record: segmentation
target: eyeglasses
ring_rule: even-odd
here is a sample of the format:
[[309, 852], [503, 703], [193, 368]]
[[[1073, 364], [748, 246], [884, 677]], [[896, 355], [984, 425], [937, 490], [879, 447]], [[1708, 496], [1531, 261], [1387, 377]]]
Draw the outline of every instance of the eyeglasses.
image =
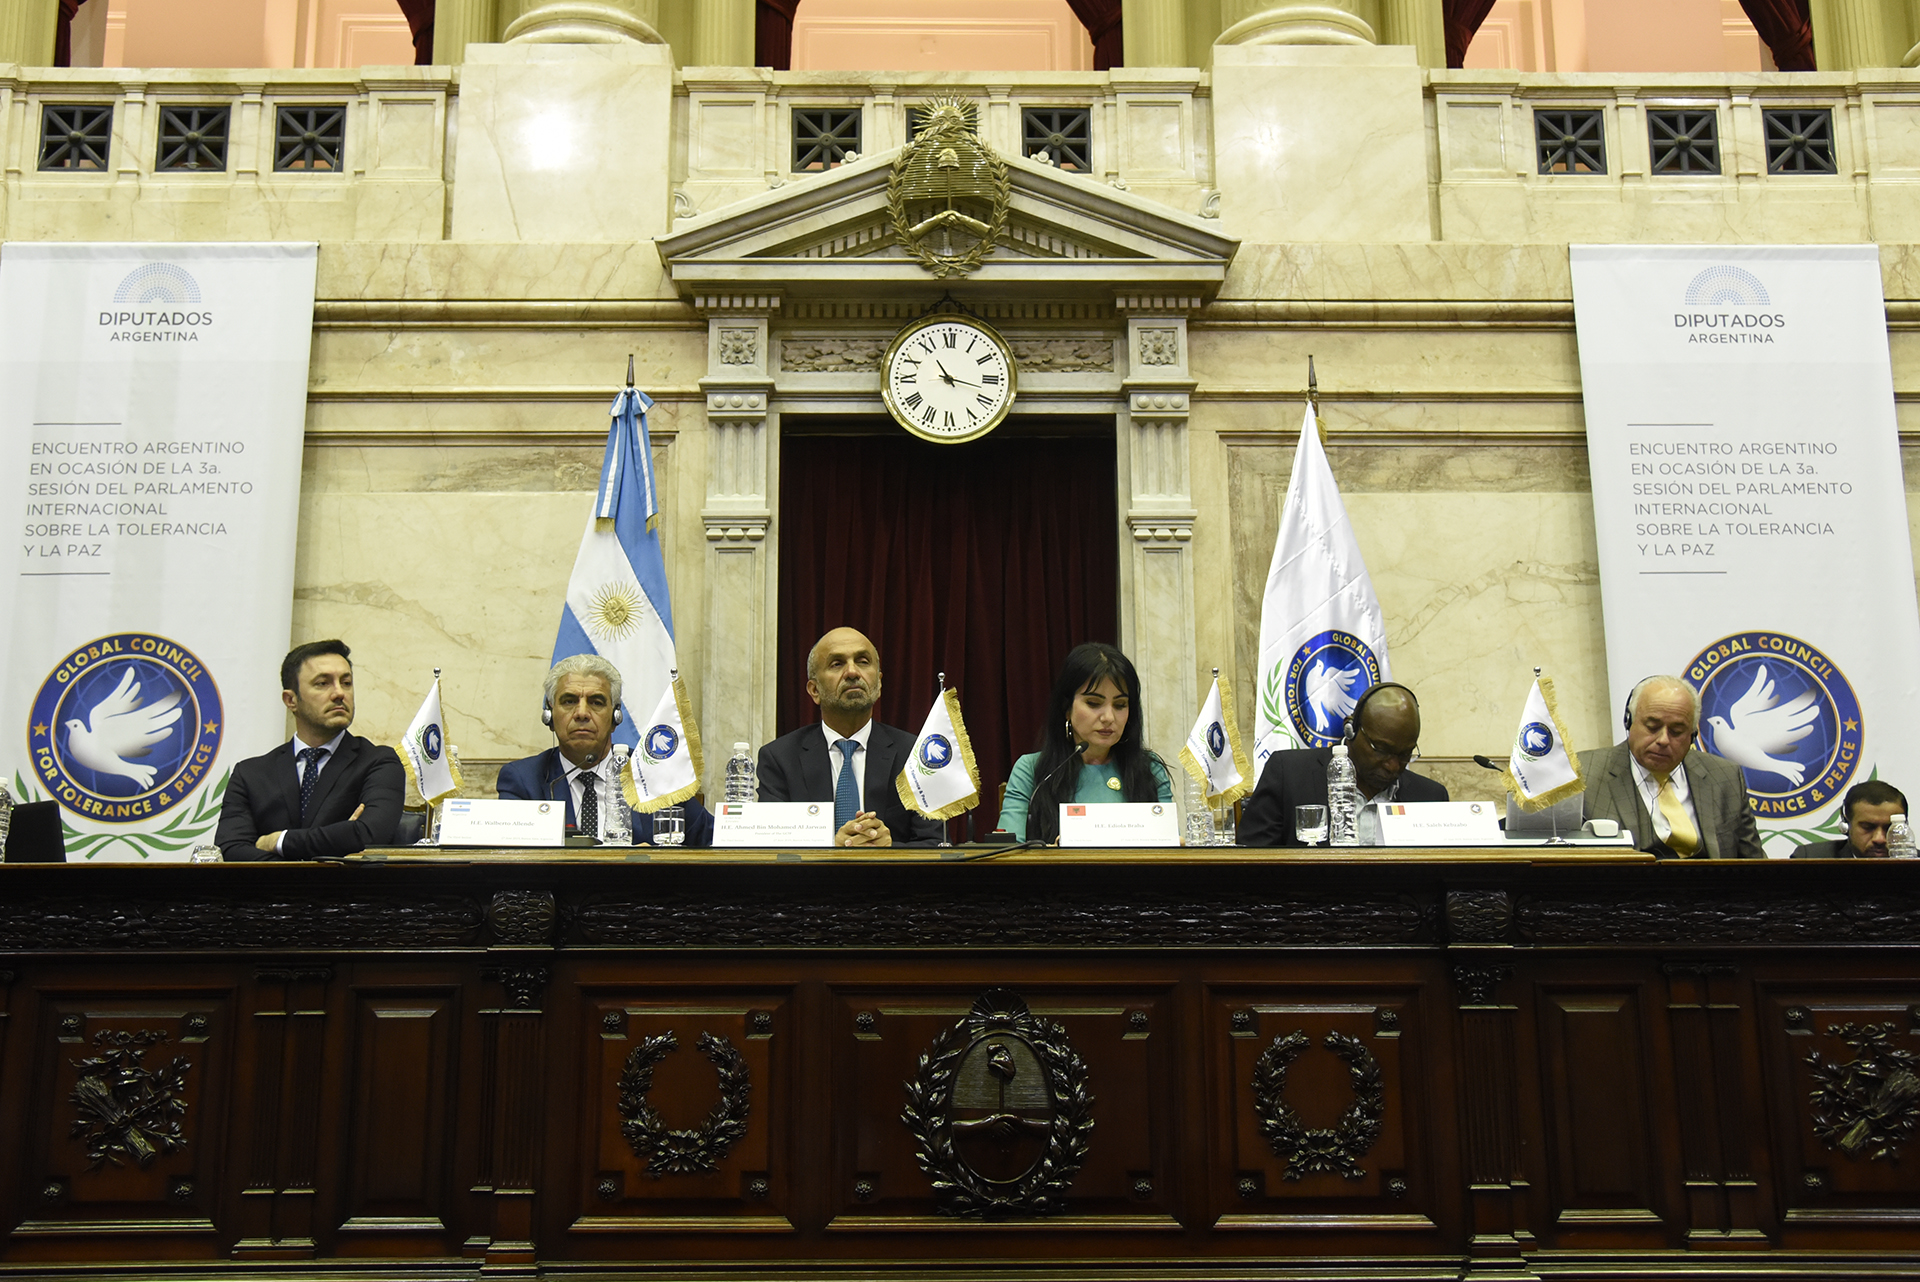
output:
[[1420, 758], [1420, 752], [1417, 744], [1405, 750], [1388, 750], [1363, 729], [1356, 728], [1357, 736], [1365, 739], [1371, 751], [1378, 757], [1386, 761], [1399, 761], [1405, 769]]

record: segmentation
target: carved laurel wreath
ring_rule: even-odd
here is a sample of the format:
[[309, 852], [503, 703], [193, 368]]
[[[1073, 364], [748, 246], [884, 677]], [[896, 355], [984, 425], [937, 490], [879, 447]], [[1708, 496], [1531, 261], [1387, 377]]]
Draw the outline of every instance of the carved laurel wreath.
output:
[[703, 1032], [697, 1047], [716, 1067], [721, 1097], [700, 1127], [689, 1130], [670, 1130], [648, 1100], [655, 1066], [678, 1047], [674, 1033], [670, 1031], [643, 1039], [630, 1053], [618, 1082], [617, 1110], [624, 1119], [622, 1133], [651, 1176], [712, 1172], [731, 1147], [746, 1135], [751, 1084], [749, 1071], [742, 1057], [727, 1038]]
[[[1007, 224], [1011, 195], [1006, 163], [976, 135], [977, 104], [957, 99], [939, 99], [923, 105], [926, 124], [898, 156], [890, 172], [887, 189], [888, 212], [896, 236], [911, 255], [937, 278], [966, 275], [979, 268], [985, 255], [993, 251]], [[969, 152], [983, 159], [993, 182], [993, 200], [985, 232], [962, 254], [939, 254], [926, 245], [923, 238], [909, 237], [908, 199], [926, 197], [928, 193], [908, 190], [908, 176], [913, 163], [925, 150], [950, 148]]]
[[171, 1039], [167, 1031], [142, 1029], [135, 1032], [102, 1029], [93, 1040], [104, 1053], [72, 1062], [79, 1074], [69, 1099], [78, 1114], [70, 1127], [70, 1136], [83, 1142], [89, 1161], [88, 1171], [97, 1171], [110, 1162], [117, 1166], [128, 1160], [147, 1170], [157, 1157], [183, 1149], [187, 1144], [182, 1125], [188, 1107], [181, 1098], [191, 1061], [183, 1055], [153, 1070], [143, 1064], [147, 1049]]
[[[901, 1118], [915, 1139], [917, 1162], [932, 1184], [941, 1213], [958, 1217], [991, 1219], [1048, 1215], [1062, 1209], [1065, 1194], [1086, 1157], [1093, 1121], [1085, 1067], [1060, 1024], [1033, 1016], [1022, 998], [1003, 989], [984, 992], [966, 1018], [940, 1033], [920, 1059], [915, 1079], [906, 1083], [908, 1102]], [[955, 1075], [970, 1050], [981, 1040], [998, 1034], [1015, 1034], [1029, 1045], [1041, 1063], [1054, 1106], [1044, 1153], [1032, 1169], [1015, 1182], [992, 1182], [974, 1171], [956, 1152], [952, 1140], [952, 1097]]]
[[1920, 1057], [1893, 1044], [1897, 1024], [1891, 1022], [1858, 1026], [1848, 1022], [1829, 1027], [1828, 1033], [1841, 1039], [1856, 1055], [1851, 1061], [1840, 1063], [1825, 1060], [1816, 1050], [1806, 1057], [1815, 1085], [1809, 1096], [1814, 1132], [1828, 1146], [1857, 1159], [1898, 1161], [1898, 1148], [1912, 1135], [1920, 1121]]
[[1322, 1044], [1346, 1063], [1355, 1100], [1332, 1129], [1306, 1129], [1284, 1097], [1288, 1068], [1311, 1043], [1304, 1031], [1297, 1030], [1275, 1039], [1256, 1063], [1253, 1082], [1256, 1114], [1261, 1131], [1277, 1157], [1287, 1163], [1283, 1178], [1293, 1182], [1310, 1173], [1335, 1172], [1352, 1181], [1364, 1178], [1366, 1172], [1358, 1163], [1380, 1137], [1385, 1098], [1377, 1060], [1358, 1039], [1330, 1030]]

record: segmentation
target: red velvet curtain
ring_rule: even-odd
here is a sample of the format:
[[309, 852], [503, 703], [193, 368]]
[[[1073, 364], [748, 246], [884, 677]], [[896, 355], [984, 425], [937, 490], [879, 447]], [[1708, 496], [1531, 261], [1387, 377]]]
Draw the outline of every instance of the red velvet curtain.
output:
[[1494, 0], [1443, 0], [1443, 22], [1446, 45], [1447, 66], [1455, 69], [1463, 67], [1465, 54], [1473, 38], [1493, 7]]
[[1784, 71], [1811, 71], [1816, 69], [1811, 30], [1809, 0], [1741, 0], [1742, 7], [1771, 54], [1777, 67]]
[[408, 22], [415, 52], [415, 65], [431, 65], [433, 58], [433, 45], [435, 0], [398, 0], [399, 7]]
[[1094, 68], [1099, 71], [1123, 66], [1122, 14], [1122, 0], [1068, 0], [1070, 7], [1088, 31], [1094, 46]]
[[52, 65], [58, 67], [71, 67], [71, 25], [82, 0], [55, 0], [57, 9], [54, 58]]
[[[940, 670], [960, 697], [983, 785], [973, 831], [984, 836], [997, 818], [997, 794], [1016, 757], [1032, 749], [1055, 671], [1073, 645], [1090, 640], [1119, 641], [1114, 448], [1111, 432], [1072, 438], [993, 436], [968, 445], [934, 445], [906, 435], [833, 436], [783, 432], [780, 490], [778, 732], [815, 722], [819, 714], [805, 690], [807, 650], [831, 627], [852, 625], [869, 635], [879, 651], [884, 679], [878, 717], [916, 733], [934, 698]], [[965, 839], [964, 826], [955, 821], [954, 840]]]
[[791, 66], [791, 49], [794, 18], [800, 0], [756, 0], [755, 65], [777, 70], [789, 70]]

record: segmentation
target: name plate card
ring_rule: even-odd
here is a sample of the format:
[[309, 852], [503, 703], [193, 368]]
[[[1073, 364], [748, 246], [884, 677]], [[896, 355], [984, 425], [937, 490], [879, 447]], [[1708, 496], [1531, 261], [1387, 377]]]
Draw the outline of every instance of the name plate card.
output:
[[1498, 820], [1504, 809], [1497, 802], [1382, 803], [1378, 806], [1382, 846], [1398, 847], [1468, 846], [1487, 847], [1504, 845]]
[[1180, 845], [1176, 807], [1171, 803], [1121, 803], [1060, 805], [1059, 844], [1064, 848], [1174, 847]]
[[444, 803], [441, 814], [438, 845], [444, 847], [507, 848], [561, 847], [564, 843], [565, 803], [552, 801], [452, 798]]
[[835, 829], [832, 803], [798, 802], [747, 802], [743, 803], [722, 803], [716, 807], [713, 846], [718, 847], [741, 848], [828, 848], [832, 846]]

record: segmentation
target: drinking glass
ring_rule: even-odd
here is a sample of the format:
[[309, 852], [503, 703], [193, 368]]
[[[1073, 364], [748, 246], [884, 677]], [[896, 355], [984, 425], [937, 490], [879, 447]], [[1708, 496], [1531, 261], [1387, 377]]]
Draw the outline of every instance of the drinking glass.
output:
[[192, 863], [212, 863], [223, 862], [223, 854], [221, 849], [218, 845], [208, 844], [198, 844], [191, 848], [188, 860]]
[[1299, 805], [1295, 811], [1295, 821], [1296, 833], [1300, 840], [1311, 846], [1323, 842], [1328, 837], [1328, 808], [1322, 805]]
[[685, 836], [684, 809], [679, 806], [668, 806], [654, 813], [654, 844], [658, 847], [679, 847], [684, 844]]

